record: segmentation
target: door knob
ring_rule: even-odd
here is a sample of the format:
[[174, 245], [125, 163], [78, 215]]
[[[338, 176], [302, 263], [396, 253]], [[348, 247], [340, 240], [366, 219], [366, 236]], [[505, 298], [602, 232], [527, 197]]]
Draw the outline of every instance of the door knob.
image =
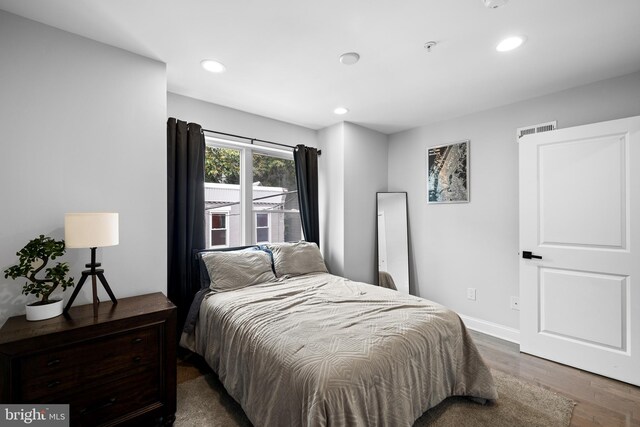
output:
[[522, 258], [527, 259], [542, 259], [542, 256], [534, 255], [532, 252], [528, 251], [522, 251]]

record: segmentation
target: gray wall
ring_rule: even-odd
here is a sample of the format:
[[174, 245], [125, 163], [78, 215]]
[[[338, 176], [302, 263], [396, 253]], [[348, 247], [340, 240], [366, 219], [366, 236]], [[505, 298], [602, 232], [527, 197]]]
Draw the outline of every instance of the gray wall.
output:
[[[0, 267], [1, 271], [18, 261], [15, 252], [40, 233], [63, 239], [64, 212], [111, 211], [120, 212], [120, 246], [98, 249], [98, 259], [103, 262], [107, 279], [117, 297], [161, 291], [166, 293], [166, 77], [164, 64], [0, 11], [0, 127], [2, 131], [0, 155]], [[24, 304], [33, 300], [20, 294], [23, 281], [7, 280], [0, 271], [0, 325], [10, 316], [24, 313]], [[70, 262], [72, 274], [77, 280], [89, 259], [89, 249], [68, 249], [65, 257], [57, 260]], [[84, 287], [75, 304], [90, 302], [90, 286]], [[100, 291], [101, 300], [108, 300], [106, 293]], [[69, 289], [64, 295], [68, 299], [71, 293]]]
[[[640, 73], [634, 73], [503, 107], [432, 125], [418, 128], [390, 136], [389, 155], [389, 191], [408, 191], [409, 212], [412, 252], [412, 279], [417, 285], [417, 293], [421, 296], [444, 304], [465, 315], [511, 328], [519, 328], [519, 312], [509, 309], [510, 296], [518, 294], [518, 148], [515, 135], [518, 127], [556, 120], [561, 128], [632, 116], [640, 114]], [[470, 138], [470, 176], [471, 202], [467, 204], [426, 205], [426, 148]], [[477, 301], [467, 301], [466, 290], [469, 286], [477, 289]]]
[[323, 151], [319, 161], [319, 200], [320, 242], [322, 252], [329, 271], [336, 275], [344, 275], [345, 269], [345, 240], [344, 236], [345, 230], [344, 167], [345, 163], [344, 154], [344, 123], [337, 124], [323, 129], [318, 132], [319, 148]]
[[229, 108], [169, 92], [167, 96], [167, 115], [184, 121], [197, 123], [207, 129], [261, 139], [295, 146], [301, 144], [317, 148], [317, 131], [308, 128]]
[[375, 263], [377, 246], [376, 237], [377, 218], [376, 205], [376, 193], [387, 189], [387, 154], [388, 148], [387, 135], [350, 123], [345, 123], [344, 135], [345, 141], [344, 198], [345, 208], [344, 230], [345, 246], [345, 276], [353, 280], [369, 283], [377, 283], [377, 267]]
[[375, 240], [376, 222], [375, 200], [377, 191], [386, 191], [387, 177], [387, 135], [350, 123], [344, 122], [319, 131], [319, 145], [323, 152], [320, 166], [321, 176], [319, 193], [321, 227], [324, 227], [321, 243], [328, 267], [333, 274], [342, 275], [353, 280], [376, 283], [375, 273], [378, 269], [375, 265], [376, 244]]

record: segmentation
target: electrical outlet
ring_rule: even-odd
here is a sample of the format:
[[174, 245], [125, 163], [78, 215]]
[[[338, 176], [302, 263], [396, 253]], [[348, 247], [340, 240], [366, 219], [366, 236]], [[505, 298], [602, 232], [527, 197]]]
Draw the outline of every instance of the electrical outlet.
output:
[[519, 312], [520, 308], [519, 297], [515, 296], [511, 296], [510, 301], [510, 306], [512, 310], [518, 310]]
[[475, 301], [476, 299], [476, 289], [474, 288], [467, 288], [467, 299], [470, 300]]

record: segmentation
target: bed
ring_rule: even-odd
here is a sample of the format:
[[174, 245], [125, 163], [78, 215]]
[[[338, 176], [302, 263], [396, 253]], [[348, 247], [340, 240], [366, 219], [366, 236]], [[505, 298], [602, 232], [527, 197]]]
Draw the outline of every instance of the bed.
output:
[[254, 426], [410, 426], [426, 411], [450, 396], [468, 396], [480, 402], [498, 399], [491, 375], [459, 317], [452, 311], [438, 304], [413, 296], [329, 274], [316, 245], [300, 242], [234, 251], [198, 253], [197, 267], [205, 288], [200, 302], [196, 297], [192, 327], [186, 326], [180, 344], [201, 355], [217, 374], [228, 392], [242, 407]]

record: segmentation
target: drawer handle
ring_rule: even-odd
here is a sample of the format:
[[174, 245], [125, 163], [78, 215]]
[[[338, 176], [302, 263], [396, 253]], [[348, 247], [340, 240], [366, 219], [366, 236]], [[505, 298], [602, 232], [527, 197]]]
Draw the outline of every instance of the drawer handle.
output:
[[135, 363], [139, 363], [141, 360], [142, 359], [141, 356], [137, 356], [133, 358], [133, 362]]
[[60, 359], [56, 359], [49, 361], [47, 364], [48, 367], [52, 367], [58, 365], [60, 363]]
[[132, 340], [132, 343], [141, 343], [143, 341], [142, 338], [136, 338]]
[[115, 397], [111, 397], [113, 398], [109, 398], [106, 402], [100, 403], [84, 408], [78, 412], [82, 415], [88, 414], [108, 407], [113, 405], [117, 400]]
[[56, 380], [49, 382], [47, 385], [48, 388], [52, 388], [57, 386], [61, 384], [62, 383], [58, 380]]

